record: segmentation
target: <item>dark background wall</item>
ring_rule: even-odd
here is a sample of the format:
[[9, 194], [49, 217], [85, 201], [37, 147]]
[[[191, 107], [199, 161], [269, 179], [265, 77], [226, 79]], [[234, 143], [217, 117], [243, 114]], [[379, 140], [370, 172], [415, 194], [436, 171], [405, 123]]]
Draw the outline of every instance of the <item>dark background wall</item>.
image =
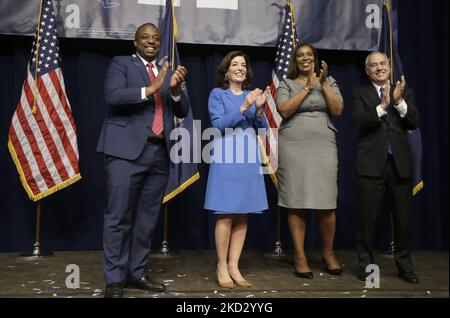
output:
[[[399, 1], [399, 48], [408, 84], [415, 89], [416, 101], [422, 120], [424, 189], [415, 196], [412, 217], [413, 249], [448, 249], [448, 58], [448, 2], [444, 0], [431, 1]], [[127, 55], [135, 52], [131, 41], [59, 39], [67, 92], [77, 126], [82, 180], [42, 201], [42, 245], [47, 250], [98, 250], [102, 248], [102, 233], [103, 211], [106, 203], [102, 156], [94, 152], [106, 109], [103, 97], [103, 78], [111, 57], [115, 55]], [[0, 53], [0, 173], [0, 252], [14, 252], [31, 250], [34, 240], [35, 204], [27, 198], [7, 149], [7, 139], [10, 120], [19, 99], [32, 41], [30, 37], [0, 35], [1, 48]], [[339, 191], [337, 217], [336, 249], [353, 249], [355, 244], [356, 198], [355, 152], [356, 146], [356, 130], [352, 127], [349, 116], [349, 99], [352, 87], [367, 80], [362, 66], [367, 52], [329, 51], [320, 50], [319, 55], [330, 64], [330, 75], [336, 78], [343, 94], [346, 107], [342, 116], [335, 119], [338, 132], [339, 171], [338, 180]], [[190, 72], [187, 78], [193, 109], [194, 118], [202, 120], [203, 129], [210, 126], [207, 108], [208, 94], [213, 87], [216, 65], [229, 50], [242, 49], [250, 55], [254, 72], [254, 86], [263, 87], [269, 82], [276, 52], [274, 48], [215, 46], [178, 44], [181, 58]], [[169, 203], [169, 242], [174, 249], [214, 249], [214, 217], [203, 210], [203, 205], [208, 169], [203, 163], [200, 167], [201, 179]], [[245, 249], [271, 250], [275, 241], [276, 193], [268, 177], [266, 181], [271, 209], [260, 216], [251, 216]], [[379, 219], [376, 246], [381, 249], [387, 249], [390, 238], [388, 210]], [[315, 249], [321, 246], [320, 237], [315, 225], [315, 217], [311, 214], [306, 241], [307, 248]], [[285, 211], [281, 210], [282, 241], [286, 248], [292, 248]], [[160, 218], [154, 246], [159, 247], [162, 235], [162, 218]]]

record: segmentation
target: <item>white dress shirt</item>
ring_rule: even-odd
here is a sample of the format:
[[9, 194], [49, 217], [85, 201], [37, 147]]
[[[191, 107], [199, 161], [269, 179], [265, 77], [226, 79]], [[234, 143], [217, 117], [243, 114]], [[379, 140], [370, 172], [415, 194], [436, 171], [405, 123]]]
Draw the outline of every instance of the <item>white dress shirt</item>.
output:
[[[403, 98], [403, 101], [398, 105], [394, 105], [394, 107], [398, 112], [401, 118], [403, 118], [406, 116], [407, 112], [407, 104], [405, 100]], [[383, 110], [380, 103], [376, 108], [377, 113], [379, 118], [380, 119], [387, 114], [386, 110]], [[380, 88], [383, 87], [383, 88], [386, 86], [381, 86], [374, 83], [372, 83], [376, 90], [378, 95], [380, 95]]]
[[[156, 66], [156, 59], [155, 59], [150, 62], [153, 66], [152, 69], [155, 76], [156, 77], [157, 76], [159, 72], [157, 67]], [[145, 91], [146, 87], [142, 87], [141, 90], [141, 100], [144, 101], [148, 101], [148, 97], [145, 95]], [[141, 60], [145, 66], [147, 70], [147, 74], [149, 70], [146, 64], [150, 63], [143, 58], [137, 53], [136, 54]], [[179, 96], [175, 96], [171, 95], [172, 100], [176, 102], [180, 101], [181, 99], [181, 95]]]

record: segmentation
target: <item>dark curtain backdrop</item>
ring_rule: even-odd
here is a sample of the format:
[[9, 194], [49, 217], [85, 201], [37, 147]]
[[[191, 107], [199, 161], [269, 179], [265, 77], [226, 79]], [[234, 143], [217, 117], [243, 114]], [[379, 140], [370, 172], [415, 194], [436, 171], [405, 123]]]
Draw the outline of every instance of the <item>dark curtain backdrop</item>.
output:
[[[399, 48], [408, 84], [415, 89], [417, 105], [422, 118], [423, 152], [423, 175], [425, 187], [414, 199], [414, 209], [412, 216], [413, 249], [448, 249], [448, 12], [448, 1], [399, 1]], [[113, 55], [127, 55], [135, 52], [131, 41], [60, 39], [60, 43], [66, 87], [77, 127], [82, 180], [42, 201], [42, 229], [41, 241], [44, 249], [57, 250], [100, 250], [102, 246], [103, 211], [106, 203], [102, 156], [94, 152], [106, 109], [103, 96], [103, 77]], [[7, 149], [9, 123], [18, 101], [32, 42], [32, 37], [8, 36], [0, 35], [1, 46], [0, 57], [0, 170], [0, 252], [30, 251], [34, 242], [35, 206], [27, 197]], [[356, 130], [352, 127], [349, 116], [349, 98], [353, 87], [367, 79], [362, 65], [368, 52], [322, 51], [318, 54], [330, 65], [330, 75], [337, 78], [346, 106], [342, 116], [334, 120], [338, 130], [339, 169], [338, 182], [339, 191], [337, 216], [336, 249], [353, 249], [355, 244], [356, 208], [356, 181], [355, 168]], [[190, 71], [187, 79], [195, 119], [201, 119], [203, 129], [210, 126], [207, 108], [208, 95], [214, 85], [215, 69], [222, 57], [231, 50], [242, 49], [250, 55], [254, 72], [254, 86], [263, 87], [270, 81], [276, 48], [213, 46], [179, 44], [181, 59]], [[169, 203], [169, 244], [174, 249], [214, 249], [214, 230], [215, 218], [203, 210], [204, 197], [209, 167], [203, 163], [200, 167], [201, 179]], [[276, 194], [270, 179], [266, 178], [270, 206], [270, 210], [260, 216], [251, 216], [245, 249], [271, 250], [275, 246]], [[387, 250], [390, 239], [389, 215], [387, 210], [380, 216], [375, 247]], [[321, 247], [320, 235], [316, 228], [314, 214], [310, 215], [305, 247], [316, 250]], [[286, 249], [292, 247], [285, 214], [282, 209], [282, 241]], [[155, 248], [159, 247], [162, 236], [162, 218], [160, 218], [154, 244]]]

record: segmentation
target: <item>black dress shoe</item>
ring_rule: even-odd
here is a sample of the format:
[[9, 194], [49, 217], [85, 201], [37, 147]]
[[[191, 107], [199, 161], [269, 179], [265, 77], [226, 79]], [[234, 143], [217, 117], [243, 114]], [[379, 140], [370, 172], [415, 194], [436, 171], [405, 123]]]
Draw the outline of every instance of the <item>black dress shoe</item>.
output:
[[106, 287], [104, 295], [104, 298], [122, 298], [123, 296], [123, 284], [121, 283], [111, 283], [106, 286]]
[[328, 268], [328, 266], [324, 258], [322, 258], [322, 261], [324, 265], [327, 272], [331, 275], [342, 275], [343, 271], [343, 269], [341, 268], [334, 268], [332, 269]]
[[151, 291], [160, 292], [165, 290], [165, 286], [163, 284], [159, 283], [156, 282], [145, 276], [141, 278], [141, 279], [129, 281], [127, 286], [128, 288], [145, 290], [147, 291]]
[[296, 276], [297, 276], [301, 278], [309, 279], [313, 279], [313, 273], [309, 271], [310, 272], [299, 272], [297, 271], [295, 272]]
[[418, 284], [419, 282], [419, 280], [416, 274], [412, 271], [400, 271], [399, 273], [399, 277], [403, 279], [405, 281], [410, 283], [414, 283]]

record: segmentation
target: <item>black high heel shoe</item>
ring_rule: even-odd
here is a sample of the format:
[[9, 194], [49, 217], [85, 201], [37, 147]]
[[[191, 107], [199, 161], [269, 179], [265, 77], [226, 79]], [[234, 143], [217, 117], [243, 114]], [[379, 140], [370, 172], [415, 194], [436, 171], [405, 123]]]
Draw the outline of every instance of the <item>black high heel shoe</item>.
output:
[[332, 269], [328, 268], [328, 266], [324, 258], [322, 258], [322, 261], [328, 274], [333, 275], [342, 275], [343, 273], [343, 269], [341, 268], [334, 268]]
[[313, 279], [313, 273], [309, 271], [310, 272], [299, 272], [297, 271], [295, 272], [296, 276], [297, 276], [301, 278], [309, 279]]

